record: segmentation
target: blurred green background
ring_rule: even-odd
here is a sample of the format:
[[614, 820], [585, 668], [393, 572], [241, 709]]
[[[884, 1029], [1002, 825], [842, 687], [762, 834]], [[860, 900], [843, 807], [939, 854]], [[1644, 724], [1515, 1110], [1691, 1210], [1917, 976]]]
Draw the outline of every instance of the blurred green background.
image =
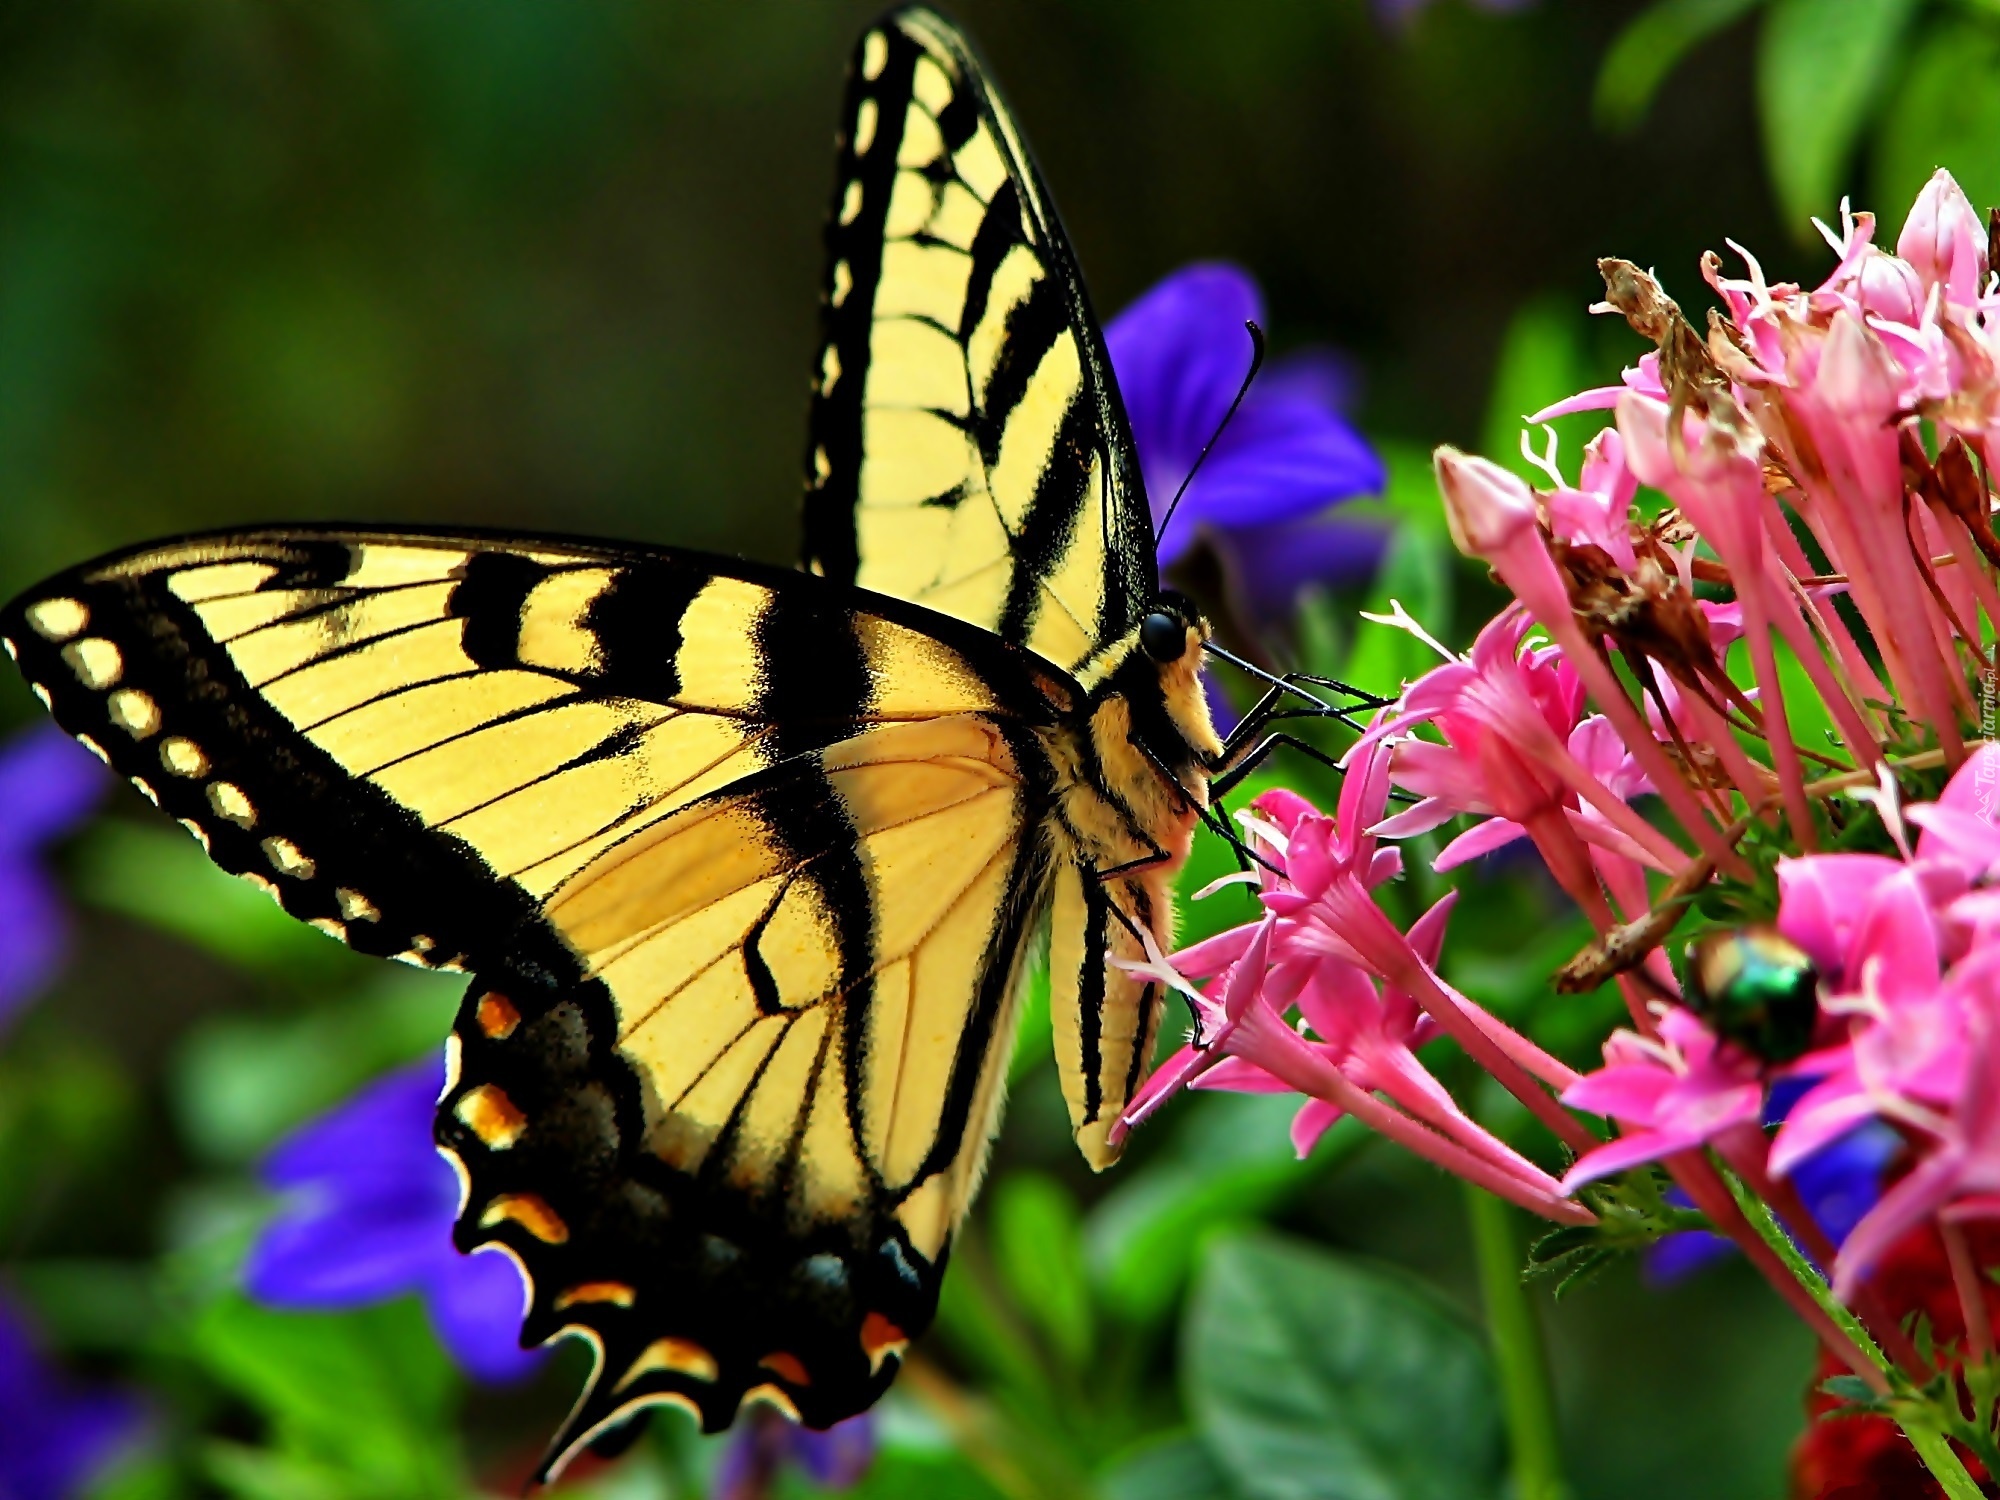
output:
[[[277, 518], [463, 522], [594, 533], [791, 559], [831, 135], [847, 51], [875, 6], [795, 0], [6, 0], [0, 34], [0, 593], [108, 547], [186, 529]], [[1272, 654], [1342, 667], [1383, 688], [1419, 665], [1397, 642], [1355, 636], [1352, 607], [1397, 595], [1448, 641], [1466, 641], [1492, 602], [1443, 542], [1424, 455], [1447, 440], [1513, 459], [1522, 412], [1615, 374], [1641, 351], [1624, 330], [1588, 318], [1599, 254], [1655, 266], [1690, 309], [1704, 303], [1696, 257], [1731, 237], [1756, 249], [1773, 280], [1831, 265], [1804, 219], [1852, 190], [1894, 227], [1930, 167], [1948, 161], [1980, 204], [2000, 195], [2000, 16], [1992, 4], [1873, 0], [1549, 0], [1505, 15], [1450, 0], [1396, 23], [1359, 0], [968, 0], [952, 8], [985, 52], [1053, 187], [1101, 315], [1190, 259], [1233, 258], [1263, 281], [1274, 348], [1334, 344], [1362, 376], [1358, 421], [1392, 465], [1390, 574], [1363, 594], [1320, 602]], [[59, 859], [83, 922], [75, 964], [0, 1048], [0, 1251], [7, 1284], [72, 1370], [153, 1391], [151, 1445], [104, 1483], [119, 1496], [430, 1494], [443, 1482], [508, 1490], [567, 1402], [581, 1365], [567, 1356], [522, 1390], [464, 1388], [399, 1310], [239, 1328], [224, 1288], [265, 1202], [246, 1169], [280, 1132], [440, 1038], [458, 987], [384, 971], [276, 923], [126, 791]], [[1285, 1101], [1200, 1096], [1172, 1106], [1115, 1174], [1092, 1181], [1071, 1148], [1046, 1050], [1026, 1049], [987, 1195], [957, 1256], [925, 1386], [887, 1404], [872, 1495], [1345, 1496], [1339, 1430], [1366, 1386], [1461, 1457], [1405, 1494], [1504, 1494], [1467, 1196], [1425, 1165], [1337, 1129], [1305, 1165], [1291, 1161]], [[1777, 1497], [1809, 1370], [1809, 1340], [1738, 1265], [1653, 1290], [1628, 1265], [1555, 1303], [1536, 1283], [1574, 1495]], [[1572, 1058], [1592, 1056], [1611, 1012], [1545, 988], [1580, 932], [1526, 865], [1505, 866], [1460, 909], [1446, 972]], [[707, 1449], [672, 1427], [623, 1466], [580, 1482], [607, 1496], [692, 1492]], [[1374, 1317], [1403, 1360], [1328, 1351]], [[318, 1373], [305, 1394], [258, 1363], [290, 1349]], [[34, 704], [13, 676], [0, 681], [0, 724], [27, 723]], [[354, 1456], [399, 1444], [419, 1456], [386, 1477]], [[1526, 1247], [1526, 1222], [1483, 1221]]]

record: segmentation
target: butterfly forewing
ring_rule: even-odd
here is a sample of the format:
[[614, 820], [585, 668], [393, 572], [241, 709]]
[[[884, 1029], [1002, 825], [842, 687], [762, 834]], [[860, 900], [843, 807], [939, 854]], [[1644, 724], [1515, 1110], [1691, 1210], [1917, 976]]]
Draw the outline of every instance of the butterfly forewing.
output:
[[851, 65], [833, 207], [827, 229], [828, 265], [807, 467], [806, 562], [816, 572], [926, 604], [1027, 646], [1072, 671], [1135, 627], [1156, 587], [1149, 519], [1131, 439], [1090, 307], [1059, 224], [1008, 116], [957, 33], [930, 12], [911, 8], [886, 19], [864, 37]]

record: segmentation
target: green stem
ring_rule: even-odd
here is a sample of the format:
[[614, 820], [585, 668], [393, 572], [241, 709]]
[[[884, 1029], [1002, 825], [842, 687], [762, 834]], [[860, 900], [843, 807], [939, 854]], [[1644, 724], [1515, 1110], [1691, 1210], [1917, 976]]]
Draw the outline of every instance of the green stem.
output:
[[1538, 1326], [1521, 1273], [1523, 1253], [1513, 1208], [1500, 1199], [1468, 1182], [1463, 1187], [1509, 1438], [1514, 1493], [1518, 1500], [1564, 1500], [1567, 1494], [1552, 1399]]
[[[1833, 1296], [1823, 1276], [1801, 1253], [1766, 1204], [1755, 1196], [1726, 1165], [1718, 1164], [1718, 1170], [1751, 1227], [1781, 1259], [1801, 1285], [1838, 1327], [1891, 1381], [1909, 1388], [1857, 1318]], [[1984, 1500], [1984, 1493], [1967, 1471], [1942, 1430], [1933, 1423], [1912, 1420], [1905, 1403], [1898, 1402], [1893, 1409], [1894, 1418], [1933, 1477], [1937, 1479], [1949, 1500]]]

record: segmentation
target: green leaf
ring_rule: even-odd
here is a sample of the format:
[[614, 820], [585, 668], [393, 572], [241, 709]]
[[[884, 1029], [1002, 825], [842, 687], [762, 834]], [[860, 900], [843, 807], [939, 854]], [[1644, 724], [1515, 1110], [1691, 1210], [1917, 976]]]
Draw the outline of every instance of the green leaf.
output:
[[1615, 39], [1600, 69], [1593, 106], [1600, 125], [1611, 131], [1626, 132], [1640, 124], [1662, 82], [1693, 47], [1761, 4], [1764, 0], [1662, 0], [1641, 14]]
[[[458, 1385], [414, 1298], [342, 1314], [278, 1312], [229, 1295], [206, 1310], [192, 1329], [192, 1352], [213, 1375], [266, 1417], [279, 1452], [308, 1469], [352, 1476], [353, 1492], [385, 1500], [431, 1500], [459, 1492], [459, 1465], [450, 1407]], [[245, 1485], [253, 1484], [248, 1470], [237, 1466]]]
[[955, 1500], [1001, 1500], [1001, 1495], [987, 1478], [962, 1457], [948, 1450], [932, 1451], [885, 1447], [860, 1483], [842, 1493], [850, 1500], [936, 1500], [945, 1496]]
[[1038, 1068], [1052, 1065], [1053, 1041], [1047, 944], [1043, 938], [1035, 943], [1028, 957], [1022, 979], [1021, 1012], [1008, 1071], [1009, 1088], [1018, 1085], [1023, 1077]]
[[1298, 1161], [1290, 1140], [1289, 1124], [1301, 1101], [1290, 1096], [1190, 1093], [1170, 1106], [1173, 1137], [1142, 1169], [1119, 1183], [1093, 1208], [1087, 1223], [1087, 1243], [1093, 1276], [1102, 1304], [1128, 1321], [1144, 1325], [1166, 1316], [1201, 1256], [1214, 1238], [1243, 1228], [1338, 1168], [1368, 1136], [1351, 1118], [1336, 1123], [1305, 1162]]
[[998, 1268], [1015, 1304], [1042, 1330], [1052, 1348], [1073, 1368], [1080, 1368], [1089, 1357], [1094, 1339], [1093, 1314], [1085, 1271], [1080, 1214], [1068, 1192], [1052, 1178], [1033, 1172], [1014, 1172], [997, 1183], [991, 1208], [992, 1242]]
[[[1532, 484], [1545, 488], [1549, 482], [1544, 471], [1528, 462], [1521, 449], [1527, 416], [1589, 387], [1608, 383], [1596, 373], [1589, 355], [1590, 316], [1581, 300], [1539, 299], [1520, 307], [1509, 322], [1492, 380], [1482, 441], [1483, 456], [1511, 469]], [[1589, 412], [1556, 419], [1552, 424], [1563, 440], [1559, 453], [1573, 476], [1580, 459], [1581, 445], [1611, 420], [1608, 412]], [[1546, 436], [1538, 430], [1529, 435], [1538, 453], [1546, 446]]]
[[167, 827], [102, 818], [91, 825], [72, 851], [72, 886], [79, 898], [175, 936], [231, 964], [294, 985], [303, 980], [321, 982], [353, 978], [366, 970], [371, 962], [288, 915], [268, 897], [213, 865], [192, 840]]
[[1153, 1440], [1120, 1458], [1101, 1475], [1098, 1491], [1103, 1500], [1235, 1500], [1242, 1493], [1234, 1487], [1223, 1467], [1197, 1435], [1175, 1434]]
[[392, 964], [376, 967], [370, 987], [353, 997], [298, 1015], [275, 1020], [230, 1017], [213, 1020], [191, 1032], [169, 1059], [167, 1086], [175, 1117], [190, 1145], [208, 1161], [232, 1165], [250, 1160], [287, 1130], [335, 1104], [386, 1070], [440, 1050], [464, 988], [457, 976], [424, 973]]
[[1784, 214], [1802, 241], [1810, 236], [1810, 216], [1830, 217], [1846, 179], [1851, 153], [1899, 49], [1915, 0], [1774, 0], [1765, 19], [1758, 54], [1758, 95], [1768, 165]]
[[1462, 1317], [1409, 1277], [1259, 1234], [1217, 1243], [1205, 1263], [1184, 1325], [1182, 1370], [1188, 1404], [1204, 1440], [1246, 1500], [1486, 1500], [1501, 1493], [1503, 1454], [1493, 1376], [1481, 1338]]
[[[1920, 189], [1938, 167], [1949, 168], [1978, 210], [2000, 202], [2000, 26], [1960, 20], [1931, 27], [1918, 45], [1886, 116], [1875, 148], [1874, 187], [1876, 202], [1889, 230], [1894, 229]], [[1878, 234], [1878, 242], [1892, 243], [1891, 233]]]

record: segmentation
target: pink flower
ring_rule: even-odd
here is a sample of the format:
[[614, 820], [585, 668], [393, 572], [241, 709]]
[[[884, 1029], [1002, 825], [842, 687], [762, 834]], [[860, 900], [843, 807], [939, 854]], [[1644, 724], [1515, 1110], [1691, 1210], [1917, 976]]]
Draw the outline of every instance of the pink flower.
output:
[[1909, 807], [1906, 818], [1923, 830], [1916, 852], [1920, 861], [1948, 864], [1969, 883], [1987, 879], [2000, 870], [2000, 742], [1981, 745], [1950, 780], [1936, 803]]
[[1565, 1090], [1562, 1101], [1572, 1108], [1613, 1118], [1628, 1127], [1627, 1133], [1584, 1154], [1562, 1180], [1566, 1192], [1628, 1168], [1702, 1146], [1724, 1133], [1759, 1126], [1764, 1089], [1756, 1060], [1724, 1046], [1689, 1011], [1673, 1006], [1662, 1019], [1657, 1042], [1620, 1029], [1604, 1044], [1605, 1066]]
[[1848, 1299], [1877, 1259], [1907, 1232], [1932, 1217], [1960, 1218], [2000, 1216], [2000, 1008], [2000, 951], [1988, 950], [1962, 979], [1977, 990], [1968, 1009], [1969, 1055], [1959, 1093], [1949, 1113], [1922, 1123], [1936, 1136], [1936, 1144], [1859, 1222], [1844, 1243], [1835, 1264], [1833, 1290]]
[[1951, 302], [1965, 306], [1978, 304], [1986, 274], [1986, 227], [1961, 188], [1949, 172], [1940, 167], [1921, 190], [1897, 240], [1897, 255], [1913, 269], [1927, 290], [1940, 285]]
[[1391, 780], [1422, 800], [1373, 828], [1383, 837], [1406, 837], [1428, 831], [1458, 814], [1486, 819], [1451, 842], [1433, 864], [1440, 873], [1529, 834], [1571, 894], [1594, 883], [1585, 843], [1638, 863], [1664, 868], [1677, 854], [1624, 804], [1651, 785], [1607, 721], [1583, 718], [1584, 688], [1562, 653], [1553, 647], [1526, 648], [1527, 620], [1519, 609], [1508, 609], [1483, 628], [1469, 656], [1437, 667], [1406, 689], [1395, 716], [1371, 730], [1374, 739], [1398, 735], [1425, 721], [1437, 725], [1445, 743], [1404, 737], [1395, 742], [1389, 764]]
[[[1388, 791], [1388, 752], [1378, 739], [1361, 746], [1346, 775], [1336, 818], [1325, 818], [1294, 793], [1266, 794], [1244, 820], [1267, 867], [1259, 877], [1266, 917], [1182, 950], [1172, 962], [1151, 951], [1143, 964], [1124, 964], [1183, 991], [1196, 1011], [1196, 1035], [1154, 1074], [1112, 1133], [1119, 1138], [1183, 1086], [1304, 1094], [1292, 1137], [1303, 1155], [1334, 1120], [1349, 1113], [1448, 1170], [1545, 1215], [1577, 1223], [1579, 1208], [1564, 1201], [1553, 1178], [1469, 1118], [1416, 1056], [1416, 1048], [1446, 1030], [1528, 1102], [1573, 1129], [1535, 1077], [1562, 1087], [1576, 1075], [1444, 984], [1434, 971], [1453, 898], [1447, 896], [1402, 934], [1367, 894], [1400, 868], [1398, 850], [1381, 848], [1371, 827], [1381, 818]], [[1302, 1022], [1296, 1030], [1281, 1017], [1296, 1005]]]

